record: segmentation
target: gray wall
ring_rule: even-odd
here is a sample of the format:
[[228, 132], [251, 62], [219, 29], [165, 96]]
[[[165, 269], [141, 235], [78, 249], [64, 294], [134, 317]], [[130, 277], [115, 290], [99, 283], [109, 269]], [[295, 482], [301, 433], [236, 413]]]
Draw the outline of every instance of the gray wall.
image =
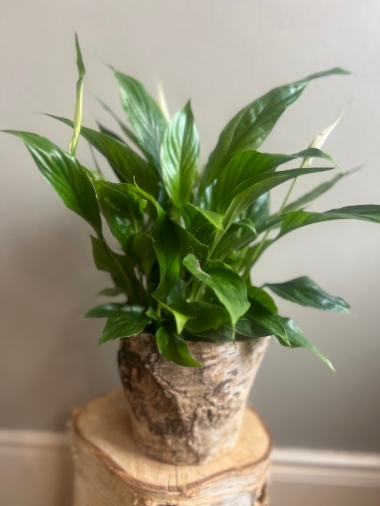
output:
[[[203, 159], [212, 148], [222, 127], [239, 108], [273, 87], [337, 65], [356, 71], [354, 77], [334, 77], [314, 82], [295, 106], [286, 113], [262, 149], [290, 153], [304, 149], [321, 129], [333, 121], [343, 106], [353, 100], [348, 113], [325, 147], [346, 170], [365, 162], [366, 170], [347, 179], [312, 207], [317, 211], [355, 203], [380, 203], [379, 135], [380, 131], [380, 3], [376, 0], [321, 0], [317, 3], [298, 0], [160, 0], [65, 0], [2, 0], [0, 24], [0, 127], [40, 132], [65, 147], [69, 139], [69, 129], [42, 116], [40, 111], [72, 116], [76, 75], [73, 33], [78, 30], [87, 68], [84, 122], [88, 125], [106, 117], [94, 98], [100, 96], [119, 111], [117, 87], [104, 61], [142, 80], [153, 94], [158, 80], [163, 80], [172, 112], [191, 98], [202, 141]], [[102, 322], [80, 320], [81, 313], [98, 302], [94, 294], [107, 284], [107, 276], [96, 271], [92, 264], [88, 226], [66, 209], [39, 174], [25, 148], [17, 139], [0, 135], [1, 281], [0, 427], [62, 429], [72, 407], [97, 394], [119, 385], [115, 365], [115, 345], [95, 347]], [[380, 452], [379, 356], [380, 228], [364, 222], [321, 224], [289, 235], [267, 252], [253, 273], [256, 282], [285, 280], [308, 273], [329, 292], [345, 296], [354, 309], [351, 317], [319, 313], [281, 302], [282, 312], [293, 316], [307, 335], [331, 358], [338, 372], [334, 375], [316, 358], [304, 350], [290, 351], [273, 344], [264, 363], [251, 398], [268, 422], [277, 444]], [[304, 192], [318, 180], [298, 181], [298, 193]], [[80, 154], [85, 163], [91, 164], [87, 147], [82, 144]]]

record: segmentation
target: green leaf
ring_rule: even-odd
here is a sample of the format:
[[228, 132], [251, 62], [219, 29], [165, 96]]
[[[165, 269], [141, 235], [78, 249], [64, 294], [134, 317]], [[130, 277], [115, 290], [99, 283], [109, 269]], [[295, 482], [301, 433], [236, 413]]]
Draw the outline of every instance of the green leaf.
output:
[[202, 365], [191, 356], [188, 350], [188, 347], [185, 341], [178, 336], [174, 331], [168, 328], [160, 327], [157, 331], [156, 338], [158, 349], [161, 355], [168, 360], [182, 366], [191, 367], [201, 367]]
[[228, 266], [220, 262], [216, 264], [206, 267], [202, 270], [198, 260], [193, 254], [189, 254], [184, 258], [183, 263], [189, 272], [199, 279], [212, 289], [219, 300], [226, 308], [230, 316], [232, 324], [235, 325], [238, 319], [248, 310], [249, 306], [246, 288], [244, 282], [236, 272]]
[[18, 131], [6, 130], [6, 132], [19, 137], [24, 141], [36, 164], [40, 171], [48, 182], [60, 196], [67, 208], [68, 208], [84, 218], [99, 234], [101, 230], [101, 219], [97, 200], [94, 189], [85, 169], [79, 163], [74, 157], [64, 151], [44, 137], [31, 133]]
[[254, 300], [258, 302], [268, 309], [271, 313], [275, 314], [278, 313], [278, 309], [273, 299], [266, 291], [261, 288], [253, 286], [250, 286], [247, 290], [249, 300]]
[[187, 290], [185, 281], [181, 278], [178, 278], [176, 283], [167, 298], [167, 302], [168, 304], [172, 304], [176, 299], [187, 299], [184, 296], [185, 291]]
[[127, 117], [133, 129], [140, 144], [148, 155], [150, 160], [158, 169], [160, 166], [160, 146], [167, 124], [165, 117], [157, 104], [147, 92], [143, 85], [138, 81], [115, 70], [114, 74], [119, 83], [122, 104]]
[[133, 255], [136, 263], [141, 266], [141, 268], [146, 277], [148, 277], [152, 268], [152, 267], [157, 260], [157, 257], [153, 246], [152, 239], [144, 232], [140, 231], [134, 236], [133, 241]]
[[269, 216], [270, 210], [270, 195], [268, 191], [262, 195], [253, 202], [246, 210], [246, 218], [250, 219], [254, 223], [257, 230], [260, 231], [265, 224]]
[[212, 341], [220, 344], [229, 343], [233, 344], [235, 339], [235, 335], [234, 328], [232, 327], [230, 322], [221, 325], [217, 330], [209, 329], [204, 331], [200, 331], [196, 330], [191, 332], [185, 328], [183, 334], [187, 340], [194, 341], [208, 342]]
[[[330, 367], [333, 371], [335, 370], [333, 366], [329, 360], [306, 338], [298, 326], [289, 318], [279, 317], [286, 330], [289, 339], [290, 347], [294, 348], [301, 347], [308, 349], [311, 351]], [[281, 341], [279, 343], [289, 347], [289, 345], [285, 344]]]
[[222, 201], [225, 209], [236, 194], [240, 185], [254, 177], [259, 176], [263, 174], [272, 172], [281, 165], [296, 159], [301, 158], [305, 159], [312, 156], [316, 158], [324, 159], [336, 164], [332, 158], [321, 150], [314, 148], [309, 148], [293, 155], [271, 154], [254, 151], [248, 151], [240, 153], [233, 157], [225, 168], [220, 173], [212, 190], [212, 205], [215, 210]]
[[[111, 250], [103, 240], [90, 236], [92, 244], [92, 249], [94, 261], [97, 269], [110, 273], [117, 287], [124, 288], [131, 302], [136, 302], [135, 288], [133, 287], [133, 283], [135, 280], [133, 265], [130, 259], [126, 256], [117, 254]], [[140, 291], [142, 287], [138, 285], [138, 290]]]
[[193, 189], [197, 179], [197, 174], [199, 159], [199, 141], [190, 104], [189, 102], [184, 108], [175, 115], [169, 124], [164, 136], [161, 151], [161, 164], [163, 181], [169, 196], [176, 207], [179, 207], [190, 202]]
[[186, 326], [187, 330], [196, 335], [211, 329], [212, 330], [217, 331], [221, 325], [230, 323], [230, 317], [228, 311], [223, 307], [208, 303], [206, 302], [197, 301], [190, 303], [196, 314], [196, 318], [187, 321]]
[[92, 181], [104, 215], [106, 219], [111, 232], [121, 245], [124, 251], [129, 253], [131, 236], [139, 230], [144, 224], [144, 211], [148, 202], [144, 200], [134, 186], [128, 184], [118, 183], [113, 183], [105, 181]]
[[325, 182], [319, 185], [309, 192], [305, 194], [296, 200], [287, 205], [283, 210], [283, 214], [287, 214], [296, 210], [304, 206], [315, 199], [323, 194], [330, 189], [341, 179], [346, 175], [343, 173], [339, 173], [330, 180]]
[[168, 215], [160, 211], [155, 225], [151, 233], [153, 240], [153, 247], [156, 253], [160, 269], [160, 283], [153, 295], [153, 297], [159, 300], [165, 300], [175, 285], [179, 276], [181, 257], [181, 245], [173, 222]]
[[111, 316], [119, 312], [120, 310], [123, 306], [123, 304], [117, 303], [106, 303], [93, 308], [87, 312], [83, 315], [83, 318], [103, 318]]
[[234, 223], [232, 226], [236, 226], [237, 229], [240, 229], [242, 227], [248, 229], [251, 233], [252, 231], [254, 235], [257, 236], [257, 233], [255, 225], [249, 218], [244, 218]]
[[107, 200], [116, 209], [123, 213], [133, 225], [134, 230], [137, 232], [138, 229], [144, 225], [145, 212], [147, 205], [146, 199], [142, 198], [135, 186], [124, 183], [114, 183], [103, 181], [95, 181], [94, 184], [98, 198], [102, 200]]
[[167, 215], [159, 204], [153, 197], [137, 187], [142, 196], [150, 200], [156, 209], [157, 215], [156, 223], [150, 234], [153, 240], [153, 246], [157, 255], [161, 276], [159, 285], [152, 295], [156, 300], [161, 301], [166, 299], [174, 287], [178, 279], [182, 258], [187, 254], [189, 250], [196, 251], [202, 259], [207, 252], [207, 247], [199, 242], [199, 241], [182, 227], [176, 223]]
[[197, 315], [194, 309], [187, 301], [180, 299], [174, 299], [170, 304], [166, 304], [160, 301], [160, 304], [174, 316], [176, 322], [177, 332], [179, 334], [181, 334], [183, 329], [188, 321], [188, 320], [196, 318]]
[[380, 205], [359, 205], [355, 206], [351, 206], [330, 210], [323, 213], [317, 213], [302, 211], [296, 211], [287, 215], [284, 220], [281, 227], [280, 236], [282, 236], [296, 229], [309, 225], [328, 221], [344, 219], [357, 219], [376, 223], [380, 223]]
[[75, 156], [77, 146], [81, 129], [82, 118], [83, 100], [83, 85], [85, 73], [85, 69], [78, 38], [76, 33], [75, 35], [75, 41], [77, 57], [77, 66], [79, 78], [76, 85], [76, 99], [74, 115], [74, 129], [73, 136], [70, 142], [69, 147], [69, 153], [74, 156]]
[[223, 230], [223, 223], [224, 215], [190, 204], [184, 206], [185, 215], [184, 219], [188, 218], [189, 220], [187, 228], [191, 228], [189, 229], [192, 230], [196, 229], [205, 224], [205, 220], [199, 218], [199, 214], [215, 227], [215, 228], [219, 230]]
[[120, 338], [126, 338], [139, 333], [143, 331], [146, 325], [150, 323], [151, 320], [145, 315], [145, 308], [138, 306], [124, 306], [118, 311], [109, 316], [107, 323], [98, 342], [98, 345]]
[[338, 68], [335, 68], [328, 71], [311, 75], [297, 82], [276, 88], [248, 105], [232, 118], [220, 135], [218, 142], [214, 150], [211, 154], [203, 176], [202, 185], [205, 189], [218, 175], [220, 170], [227, 164], [234, 154], [244, 151], [257, 149], [267, 137], [282, 114], [286, 109], [298, 99], [311, 80], [317, 78], [334, 74], [348, 74], [348, 72]]
[[304, 277], [300, 277], [287, 282], [275, 284], [267, 283], [266, 286], [277, 295], [285, 299], [301, 305], [318, 309], [336, 312], [348, 312], [349, 306], [342, 298], [329, 295], [313, 281], [309, 277], [305, 276]]
[[286, 343], [289, 343], [287, 333], [283, 325], [278, 316], [274, 314], [265, 306], [256, 300], [251, 299], [250, 307], [243, 317], [239, 319], [236, 325], [236, 331], [240, 334], [252, 338], [257, 338], [269, 336], [275, 336]]
[[255, 240], [257, 236], [256, 228], [251, 220], [246, 218], [232, 224], [222, 238], [212, 255], [214, 257], [222, 260], [232, 252], [238, 251], [245, 247]]
[[126, 142], [117, 134], [101, 124], [102, 123], [97, 122], [98, 127], [101, 133], [108, 136], [113, 138], [123, 144], [126, 144]]
[[95, 237], [90, 236], [91, 239], [93, 256], [95, 265], [96, 265], [97, 269], [108, 272], [114, 276], [119, 276], [120, 274], [118, 267], [106, 246], [101, 240]]
[[[110, 136], [82, 126], [80, 133], [83, 137], [108, 160], [110, 165], [121, 182], [134, 184], [135, 180], [140, 187], [154, 196], [158, 195], [158, 181], [157, 176], [153, 168], [138, 154], [125, 144]], [[64, 118], [52, 115], [47, 115], [72, 127], [73, 127], [72, 121]]]
[[[273, 188], [291, 179], [310, 174], [331, 170], [331, 168], [314, 168], [312, 169], [297, 169], [287, 170], [275, 173], [263, 174], [250, 179], [241, 184], [233, 193], [233, 199], [229, 205], [227, 200], [221, 202], [217, 211], [226, 213], [224, 220], [224, 229], [226, 230], [257, 198], [266, 193]], [[228, 207], [226, 211], [226, 204]]]
[[192, 234], [184, 228], [173, 221], [172, 222], [175, 230], [179, 239], [180, 244], [181, 248], [181, 259], [191, 252], [194, 252], [197, 256], [203, 260], [207, 256], [208, 250], [206, 245], [199, 240]]

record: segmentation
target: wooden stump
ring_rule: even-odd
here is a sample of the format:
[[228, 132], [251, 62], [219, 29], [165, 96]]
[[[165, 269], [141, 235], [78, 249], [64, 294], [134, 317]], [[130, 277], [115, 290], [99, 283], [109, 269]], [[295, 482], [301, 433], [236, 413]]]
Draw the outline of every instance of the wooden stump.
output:
[[143, 455], [133, 440], [125, 398], [122, 391], [116, 391], [95, 399], [76, 411], [72, 419], [73, 450], [75, 469], [74, 506], [267, 506], [266, 485], [271, 447], [271, 441], [267, 430], [258, 415], [250, 408], [246, 408], [244, 419], [236, 447], [228, 453], [205, 465], [177, 466], [161, 463]]

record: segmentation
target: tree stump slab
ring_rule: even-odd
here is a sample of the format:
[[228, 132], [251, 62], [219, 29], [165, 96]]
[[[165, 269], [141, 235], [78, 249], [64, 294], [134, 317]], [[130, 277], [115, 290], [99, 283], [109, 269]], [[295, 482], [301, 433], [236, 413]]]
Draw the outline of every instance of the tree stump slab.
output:
[[203, 465], [176, 466], [159, 462], [144, 455], [133, 439], [125, 397], [122, 391], [115, 391], [93, 400], [75, 411], [71, 425], [73, 436], [73, 450], [75, 470], [74, 506], [260, 506], [267, 505], [266, 486], [271, 448], [271, 441], [268, 431], [259, 416], [247, 406], [237, 444], [234, 449]]

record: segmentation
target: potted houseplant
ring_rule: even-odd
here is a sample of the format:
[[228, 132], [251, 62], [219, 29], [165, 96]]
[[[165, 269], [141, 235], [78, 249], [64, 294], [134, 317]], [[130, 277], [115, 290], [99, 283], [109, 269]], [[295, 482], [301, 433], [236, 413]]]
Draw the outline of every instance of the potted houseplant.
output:
[[[190, 102], [170, 120], [164, 103], [159, 106], [137, 80], [114, 70], [129, 126], [118, 120], [123, 138], [100, 125], [99, 132], [82, 126], [82, 101], [85, 70], [79, 45], [76, 39], [79, 76], [74, 121], [56, 117], [74, 129], [68, 152], [47, 139], [32, 133], [7, 130], [24, 141], [39, 169], [67, 206], [87, 221], [95, 231], [91, 238], [95, 265], [111, 275], [113, 286], [101, 292], [107, 296], [122, 296], [122, 301], [103, 304], [89, 311], [85, 317], [108, 318], [98, 344], [120, 339], [119, 368], [130, 410], [133, 429], [138, 444], [149, 455], [166, 462], [188, 464], [205, 462], [234, 445], [247, 395], [270, 336], [283, 346], [308, 348], [332, 367], [329, 361], [310, 343], [292, 320], [280, 315], [269, 291], [295, 303], [329, 311], [347, 312], [350, 306], [342, 299], [328, 294], [308, 277], [257, 287], [250, 281], [250, 271], [265, 250], [285, 235], [301, 227], [325, 221], [352, 218], [380, 223], [380, 205], [359, 205], [317, 213], [303, 210], [307, 204], [337, 183], [345, 174], [328, 155], [319, 149], [328, 132], [319, 137], [311, 147], [292, 155], [262, 153], [258, 149], [286, 108], [298, 99], [311, 80], [330, 75], [348, 73], [338, 67], [274, 89], [242, 109], [225, 127], [204, 169], [199, 168], [199, 141]], [[80, 135], [108, 160], [119, 182], [106, 181], [99, 169], [89, 170], [74, 157]], [[329, 179], [299, 199], [290, 201], [290, 194], [298, 177], [330, 171]], [[270, 214], [270, 190], [287, 181], [293, 182], [280, 211]], [[119, 245], [111, 247], [103, 234], [106, 224]], [[327, 161], [332, 166], [309, 168], [311, 158]], [[300, 160], [301, 167], [282, 170], [282, 164]]]

